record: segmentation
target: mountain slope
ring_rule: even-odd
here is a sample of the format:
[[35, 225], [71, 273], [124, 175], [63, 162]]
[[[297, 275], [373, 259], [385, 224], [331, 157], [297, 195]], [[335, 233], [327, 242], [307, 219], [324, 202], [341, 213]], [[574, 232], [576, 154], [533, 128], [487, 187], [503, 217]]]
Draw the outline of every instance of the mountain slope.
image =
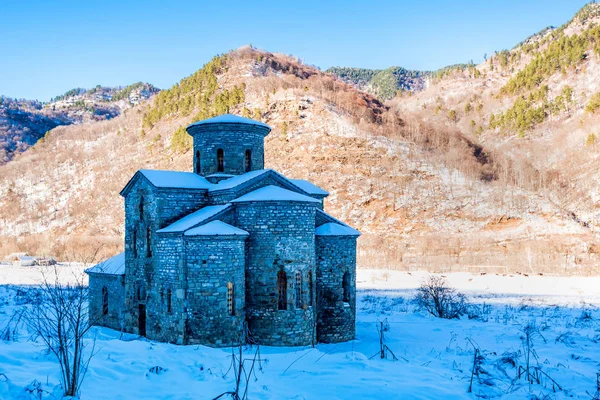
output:
[[6, 253], [20, 249], [63, 256], [103, 242], [107, 255], [122, 247], [123, 209], [119, 191], [138, 168], [191, 170], [192, 157], [183, 127], [193, 121], [227, 111], [260, 119], [275, 128], [266, 140], [266, 167], [274, 168], [292, 178], [309, 179], [332, 193], [325, 206], [335, 215], [359, 228], [364, 233], [360, 240], [359, 262], [364, 266], [423, 267], [436, 269], [504, 266], [512, 270], [541, 271], [590, 270], [598, 258], [593, 251], [598, 242], [593, 234], [533, 188], [513, 184], [519, 171], [502, 153], [488, 151], [454, 127], [438, 125], [401, 110], [403, 117], [373, 97], [290, 57], [244, 48], [212, 60], [203, 69], [123, 115], [110, 120], [56, 128], [40, 143], [0, 168], [0, 213], [4, 223], [0, 227], [0, 252]]
[[549, 28], [533, 36], [512, 50], [498, 53], [473, 70], [454, 72], [435, 82], [430, 87], [414, 96], [398, 98], [392, 102], [395, 109], [432, 123], [457, 129], [464, 135], [495, 153], [500, 153], [517, 165], [525, 161], [529, 166], [521, 170], [513, 184], [530, 189], [542, 194], [574, 219], [596, 231], [598, 230], [600, 192], [597, 178], [590, 176], [590, 171], [599, 167], [596, 139], [600, 130], [600, 120], [595, 103], [600, 87], [600, 29], [597, 25], [600, 20], [600, 5], [592, 3], [585, 7], [568, 23], [559, 28]]
[[48, 104], [33, 100], [17, 100], [0, 96], [0, 164], [9, 161], [13, 155], [24, 151], [29, 147], [33, 145], [50, 130], [58, 126], [76, 124], [89, 121], [97, 121], [114, 118], [125, 110], [147, 99], [159, 90], [153, 86], [146, 83], [139, 82], [132, 85], [114, 88], [98, 86], [88, 90], [79, 88], [70, 90], [63, 95], [55, 97]]

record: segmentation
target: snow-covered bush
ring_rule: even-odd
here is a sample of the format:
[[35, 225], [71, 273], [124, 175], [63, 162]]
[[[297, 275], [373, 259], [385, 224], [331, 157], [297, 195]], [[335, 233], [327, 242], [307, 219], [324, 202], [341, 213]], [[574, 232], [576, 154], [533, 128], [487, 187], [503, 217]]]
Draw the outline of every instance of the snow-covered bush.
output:
[[420, 309], [424, 310], [434, 316], [439, 318], [452, 319], [458, 318], [468, 312], [468, 304], [464, 295], [458, 292], [453, 288], [448, 285], [444, 277], [437, 275], [431, 275], [421, 283], [421, 285], [417, 290], [417, 294], [414, 299], [416, 306]]

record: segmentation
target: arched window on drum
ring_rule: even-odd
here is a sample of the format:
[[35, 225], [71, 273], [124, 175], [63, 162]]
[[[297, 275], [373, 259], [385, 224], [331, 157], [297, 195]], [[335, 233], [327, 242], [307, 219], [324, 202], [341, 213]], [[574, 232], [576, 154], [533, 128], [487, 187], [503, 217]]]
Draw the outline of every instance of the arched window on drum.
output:
[[217, 152], [217, 172], [223, 172], [224, 170], [224, 153], [223, 149], [218, 149]]

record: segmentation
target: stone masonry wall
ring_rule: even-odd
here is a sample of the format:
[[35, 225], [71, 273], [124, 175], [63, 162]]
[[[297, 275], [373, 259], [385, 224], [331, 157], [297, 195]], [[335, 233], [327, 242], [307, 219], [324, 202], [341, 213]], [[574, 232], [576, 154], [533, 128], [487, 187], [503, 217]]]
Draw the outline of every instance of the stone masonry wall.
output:
[[[127, 332], [139, 334], [140, 306], [146, 307], [146, 296], [153, 283], [154, 272], [152, 264], [152, 258], [148, 257], [147, 234], [149, 228], [152, 233], [158, 228], [158, 201], [157, 190], [145, 179], [138, 179], [125, 198], [125, 304], [124, 308], [125, 328]], [[140, 205], [143, 197], [143, 206], [140, 211]]]
[[[314, 229], [315, 207], [314, 203], [287, 202], [271, 202], [236, 203], [236, 226], [249, 232], [250, 236], [247, 243], [246, 278], [247, 291], [246, 296], [246, 304], [248, 327], [253, 340], [265, 345], [287, 346], [310, 345], [316, 341], [315, 308], [311, 306], [314, 293], [315, 285], [308, 283], [308, 276], [315, 277], [315, 242]], [[287, 279], [287, 298], [285, 310], [278, 310], [278, 296], [277, 277], [280, 270], [286, 271]], [[301, 298], [296, 301], [296, 272], [302, 277]]]
[[[194, 134], [194, 150], [193, 154], [194, 160], [194, 172], [196, 172], [197, 155], [200, 154], [200, 162], [201, 168], [200, 175], [205, 176], [220, 172], [228, 174], [238, 175], [246, 172], [245, 167], [245, 158], [246, 150], [251, 150], [251, 171], [264, 169], [264, 130], [256, 131], [252, 125], [239, 126], [234, 128], [229, 125], [215, 125], [210, 127], [204, 127], [204, 131]], [[218, 171], [217, 149], [223, 149], [224, 158], [223, 171]]]
[[[89, 276], [89, 316], [91, 324], [102, 326], [117, 330], [122, 330], [125, 328], [124, 323], [124, 275], [97, 274], [91, 273]], [[103, 287], [106, 287], [108, 292], [108, 313], [103, 315], [103, 302], [102, 295]]]
[[[355, 339], [356, 305], [356, 237], [344, 236], [316, 236], [317, 302], [318, 313], [317, 336], [319, 342], [328, 343], [334, 343]], [[349, 291], [350, 297], [348, 302], [343, 302], [343, 277], [345, 272], [349, 272]]]
[[[140, 311], [146, 310], [146, 330], [149, 335], [159, 335], [155, 315], [156, 308], [151, 303], [157, 299], [151, 296], [158, 293], [155, 289], [155, 259], [157, 238], [156, 230], [164, 227], [178, 219], [206, 205], [208, 201], [206, 191], [198, 190], [164, 189], [158, 189], [151, 185], [145, 178], [140, 178], [125, 197], [125, 309], [124, 313], [126, 331], [140, 334], [139, 328], [141, 321]], [[143, 206], [139, 207], [143, 200]], [[166, 341], [174, 341], [170, 338]]]
[[[155, 231], [208, 204], [207, 190], [166, 189], [155, 188], [149, 181], [142, 177], [134, 185], [125, 198], [125, 296], [124, 315], [126, 331], [140, 334], [141, 314], [145, 308], [145, 317], [146, 333], [148, 337], [154, 338], [171, 342], [176, 342], [183, 339], [183, 327], [174, 328], [178, 323], [169, 322], [167, 317], [163, 322], [157, 314], [161, 289], [167, 290], [154, 284], [163, 280], [156, 280], [156, 255], [158, 251], [157, 244], [159, 240]], [[172, 332], [164, 337], [166, 331]], [[148, 242], [150, 242], [150, 251], [148, 251]], [[162, 327], [163, 323], [170, 328]], [[143, 200], [143, 206], [139, 207]]]
[[206, 190], [165, 189], [160, 189], [157, 196], [158, 210], [158, 227], [162, 228], [203, 207], [209, 203], [207, 192]]
[[[187, 282], [187, 343], [214, 346], [231, 346], [245, 343], [244, 331], [245, 311], [245, 244], [246, 236], [187, 236], [185, 240], [187, 259], [187, 273], [185, 277]], [[228, 284], [232, 284], [233, 294], [233, 309], [230, 313], [228, 301]]]
[[173, 343], [185, 344], [185, 300], [183, 296], [185, 285], [182, 274], [185, 265], [184, 238], [179, 234], [158, 234], [155, 246], [156, 250], [154, 255], [156, 268], [154, 282], [147, 295], [147, 338]]

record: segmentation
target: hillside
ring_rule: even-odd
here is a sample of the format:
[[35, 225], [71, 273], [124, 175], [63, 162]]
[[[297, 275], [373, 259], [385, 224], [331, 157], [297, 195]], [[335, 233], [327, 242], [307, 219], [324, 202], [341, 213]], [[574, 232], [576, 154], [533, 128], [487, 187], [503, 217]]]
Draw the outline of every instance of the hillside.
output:
[[[266, 168], [275, 168], [290, 177], [311, 180], [331, 193], [325, 204], [330, 212], [362, 230], [358, 262], [363, 266], [403, 268], [503, 270], [590, 273], [598, 263], [598, 237], [539, 187], [520, 184], [524, 170], [532, 167], [528, 157], [516, 160], [461, 129], [461, 124], [429, 118], [417, 102], [404, 104], [397, 98], [389, 106], [326, 73], [286, 56], [244, 48], [215, 58], [195, 74], [114, 119], [56, 128], [40, 143], [0, 168], [0, 252], [4, 254], [18, 250], [54, 254], [64, 258], [102, 243], [106, 255], [122, 248], [123, 222], [122, 200], [118, 193], [138, 168], [191, 170], [190, 140], [182, 129], [191, 122], [227, 111], [259, 119], [274, 127], [266, 142]], [[430, 89], [411, 97], [425, 99]], [[462, 77], [467, 88], [471, 81]]]
[[600, 20], [600, 5], [592, 3], [585, 7], [568, 23], [558, 28], [548, 28], [524, 41], [513, 49], [497, 53], [482, 64], [473, 69], [452, 71], [431, 84], [426, 90], [411, 96], [398, 97], [390, 104], [397, 110], [432, 123], [459, 130], [463, 135], [487, 148], [495, 154], [501, 153], [515, 164], [526, 162], [527, 166], [521, 170], [515, 185], [532, 189], [546, 197], [583, 226], [597, 232], [600, 194], [598, 177], [591, 173], [600, 167], [597, 140], [600, 129], [600, 116], [598, 112], [600, 95], [600, 29], [597, 25]]
[[475, 66], [472, 62], [467, 64], [459, 64], [447, 66], [434, 71], [424, 71], [410, 70], [400, 67], [390, 67], [382, 70], [351, 67], [332, 67], [324, 71], [333, 75], [344, 82], [349, 84], [360, 90], [368, 93], [383, 101], [391, 100], [398, 96], [422, 91], [426, 89], [432, 81], [436, 81], [448, 75], [459, 71], [463, 71], [475, 72]]
[[64, 94], [53, 98], [50, 102], [44, 103], [34, 100], [11, 99], [0, 95], [0, 164], [7, 162], [16, 154], [24, 151], [42, 138], [49, 131], [58, 126], [110, 119], [120, 114], [125, 110], [147, 99], [159, 90], [153, 86], [146, 83], [139, 82], [129, 86], [116, 88], [97, 86], [89, 90], [78, 88], [70, 90]]
[[325, 71], [332, 74], [345, 82], [351, 84], [359, 89], [367, 92], [383, 100], [389, 100], [395, 97], [399, 93], [406, 91], [422, 91], [427, 85], [428, 79], [434, 75], [430, 72], [407, 70], [401, 67], [392, 67], [382, 70], [347, 67], [331, 67]]
[[[399, 112], [447, 129], [457, 129], [462, 135], [483, 146], [493, 155], [500, 155], [509, 161], [508, 168], [501, 174], [512, 175], [508, 182], [515, 187], [536, 193], [597, 238], [600, 216], [600, 155], [598, 141], [600, 130], [600, 93], [600, 27], [600, 4], [590, 3], [577, 13], [572, 20], [558, 28], [548, 28], [532, 36], [511, 50], [498, 52], [476, 68], [450, 70], [442, 77], [433, 81], [427, 89], [412, 96], [398, 96], [389, 105]], [[584, 243], [587, 254], [599, 251], [592, 243]], [[538, 232], [533, 231], [532, 236], [537, 238]], [[565, 257], [578, 257], [571, 254]]]
[[0, 164], [8, 162], [14, 153], [20, 153], [36, 143], [48, 131], [60, 125], [65, 125], [69, 123], [68, 119], [65, 115], [59, 114], [49, 114], [42, 111], [43, 104], [36, 101], [16, 100], [4, 97], [0, 97]]

